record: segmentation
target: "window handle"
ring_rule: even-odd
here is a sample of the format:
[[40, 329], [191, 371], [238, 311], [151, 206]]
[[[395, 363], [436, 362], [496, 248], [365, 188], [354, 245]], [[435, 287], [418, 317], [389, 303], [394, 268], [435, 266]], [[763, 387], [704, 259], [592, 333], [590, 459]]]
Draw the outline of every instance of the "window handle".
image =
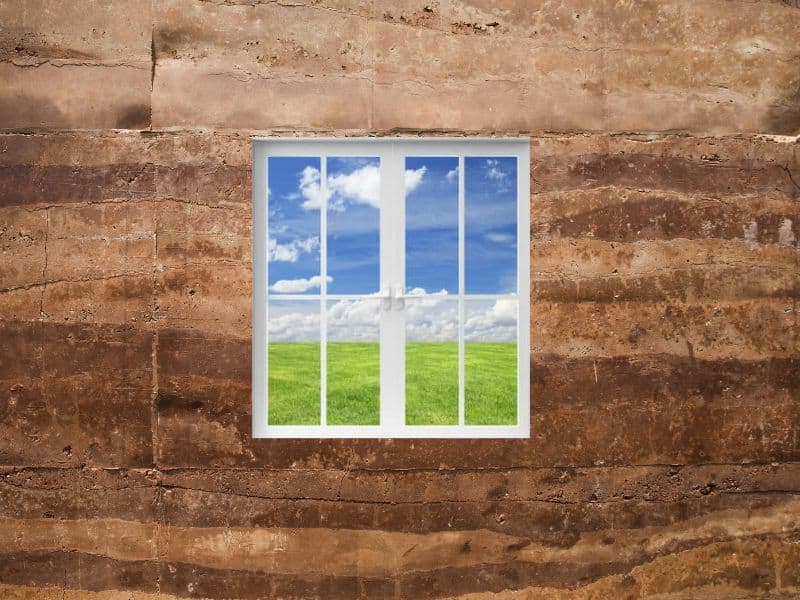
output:
[[405, 309], [405, 299], [404, 290], [403, 286], [396, 286], [393, 301], [394, 310], [401, 311]]
[[405, 309], [405, 299], [404, 290], [403, 286], [392, 286], [390, 287], [383, 288], [382, 292], [377, 296], [381, 301], [381, 306], [383, 310], [393, 310], [400, 311]]
[[393, 296], [392, 292], [392, 288], [388, 287], [384, 287], [378, 296], [381, 300], [381, 306], [382, 310], [389, 311], [392, 307], [392, 300]]

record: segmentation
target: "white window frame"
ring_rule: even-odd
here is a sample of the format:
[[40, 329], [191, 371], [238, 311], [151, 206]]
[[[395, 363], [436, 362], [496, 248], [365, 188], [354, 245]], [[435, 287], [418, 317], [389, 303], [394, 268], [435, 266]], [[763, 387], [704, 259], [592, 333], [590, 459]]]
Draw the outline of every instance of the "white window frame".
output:
[[[309, 138], [255, 137], [253, 141], [253, 172], [252, 399], [252, 435], [256, 438], [529, 438], [530, 428], [530, 138]], [[349, 297], [327, 294], [326, 235], [326, 209], [321, 208], [320, 257], [322, 281], [320, 294], [296, 296], [275, 293], [274, 299], [321, 299], [320, 425], [268, 425], [268, 256], [267, 251], [268, 219], [267, 199], [268, 157], [320, 157], [322, 193], [325, 198], [326, 157], [378, 157], [380, 161], [381, 185], [380, 236], [380, 283], [383, 297], [380, 326], [380, 425], [326, 425], [326, 354], [325, 350], [327, 301]], [[405, 261], [405, 157], [459, 157], [459, 199], [459, 288], [457, 297], [459, 312], [459, 423], [452, 425], [405, 425], [405, 315], [404, 311]], [[464, 294], [464, 157], [515, 157], [517, 161], [517, 293], [514, 297], [518, 302], [517, 337], [517, 423], [513, 425], [469, 425], [464, 423], [464, 343], [463, 320], [465, 300], [485, 300], [511, 296], [500, 294]]]

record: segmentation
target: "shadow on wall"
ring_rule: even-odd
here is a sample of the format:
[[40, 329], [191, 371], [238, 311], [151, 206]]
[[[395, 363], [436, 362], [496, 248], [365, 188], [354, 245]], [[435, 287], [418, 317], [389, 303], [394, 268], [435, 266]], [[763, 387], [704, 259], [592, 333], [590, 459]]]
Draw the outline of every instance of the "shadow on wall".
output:
[[775, 104], [773, 104], [767, 114], [763, 124], [764, 128], [767, 133], [790, 135], [800, 134], [800, 77], [790, 83]]
[[[47, 97], [35, 96], [25, 94], [11, 93], [0, 97], [0, 127], [65, 127], [75, 126], [74, 117], [71, 119]], [[114, 128], [125, 129], [146, 129], [150, 124], [150, 106], [146, 104], [131, 104], [120, 110], [114, 124]]]
[[185, 50], [191, 48], [193, 44], [201, 45], [201, 44], [214, 42], [214, 36], [201, 28], [193, 27], [179, 27], [173, 28], [159, 27], [154, 32], [154, 47], [156, 57], [162, 57], [177, 58], [181, 50]]
[[116, 127], [120, 129], [145, 129], [150, 126], [151, 118], [151, 107], [147, 104], [130, 104], [121, 113], [117, 119], [116, 123]]
[[19, 126], [32, 126], [30, 127], [49, 125], [55, 123], [62, 123], [66, 121], [64, 114], [55, 104], [45, 97], [16, 93], [0, 95], [0, 127]]

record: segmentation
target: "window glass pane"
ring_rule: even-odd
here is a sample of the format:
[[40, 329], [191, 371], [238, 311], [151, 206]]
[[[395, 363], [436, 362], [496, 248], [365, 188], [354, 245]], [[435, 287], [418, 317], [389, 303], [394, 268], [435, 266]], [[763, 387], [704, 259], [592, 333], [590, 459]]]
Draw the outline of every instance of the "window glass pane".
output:
[[469, 294], [499, 294], [516, 293], [517, 265], [517, 157], [465, 157], [465, 291]]
[[380, 300], [342, 300], [328, 302], [327, 321], [327, 423], [333, 425], [378, 425], [380, 420], [380, 375], [379, 360]]
[[317, 294], [321, 283], [320, 268], [320, 214], [319, 210], [320, 170], [320, 159], [305, 157], [269, 157], [268, 162], [268, 235], [269, 291], [274, 294]]
[[465, 423], [469, 425], [514, 425], [517, 420], [517, 335], [518, 301], [513, 299], [486, 300], [465, 300], [464, 338], [465, 342]]
[[406, 300], [406, 422], [410, 425], [442, 425], [458, 423], [458, 302], [444, 295], [434, 295]]
[[450, 157], [407, 157], [405, 165], [406, 207], [406, 288], [420, 293], [445, 291], [451, 294], [458, 293], [458, 159]]
[[318, 300], [269, 300], [268, 305], [268, 333], [269, 337], [268, 358], [268, 423], [272, 425], [311, 425], [320, 423], [320, 304]]
[[328, 210], [327, 219], [327, 258], [328, 294], [362, 294], [378, 292], [379, 287], [380, 261], [379, 242], [380, 210], [380, 163], [379, 158], [341, 157], [332, 157], [327, 159]]

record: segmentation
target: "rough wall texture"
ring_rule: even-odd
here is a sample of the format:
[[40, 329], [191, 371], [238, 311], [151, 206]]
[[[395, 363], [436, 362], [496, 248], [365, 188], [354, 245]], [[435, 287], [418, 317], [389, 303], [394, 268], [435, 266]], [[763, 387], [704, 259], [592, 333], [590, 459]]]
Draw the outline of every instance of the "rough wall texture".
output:
[[[800, 20], [797, 0], [393, 0], [151, 0], [75, 3], [58, 0], [4, 0], [0, 10], [0, 598], [124, 599], [223, 598], [787, 598], [800, 596], [800, 143]], [[250, 439], [250, 138], [251, 134], [529, 134], [532, 139], [532, 438], [524, 441], [275, 441]]]

